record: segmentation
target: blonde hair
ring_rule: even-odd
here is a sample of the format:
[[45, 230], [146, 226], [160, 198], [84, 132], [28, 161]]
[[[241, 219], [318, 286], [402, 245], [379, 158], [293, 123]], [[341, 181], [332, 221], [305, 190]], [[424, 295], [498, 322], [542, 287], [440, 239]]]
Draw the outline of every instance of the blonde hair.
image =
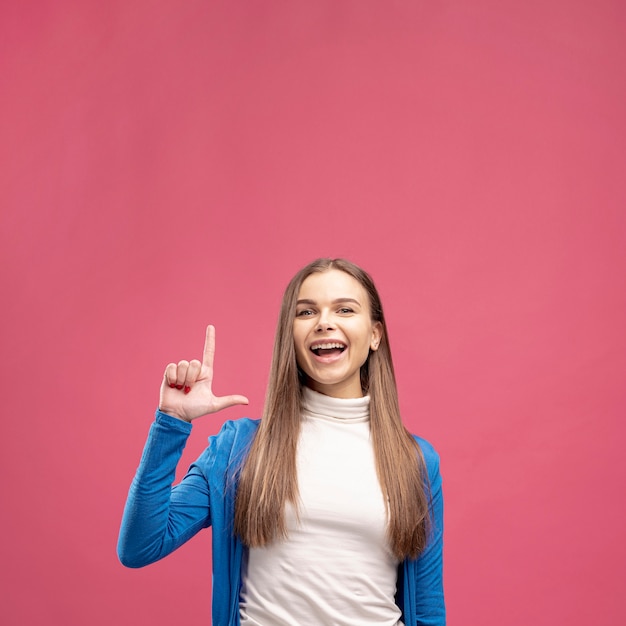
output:
[[275, 340], [268, 387], [262, 420], [241, 471], [235, 506], [235, 531], [248, 547], [260, 547], [287, 536], [284, 509], [287, 501], [298, 511], [298, 490], [296, 457], [301, 415], [302, 389], [305, 377], [297, 366], [293, 334], [296, 301], [303, 281], [313, 273], [337, 269], [353, 277], [365, 288], [369, 298], [371, 320], [381, 324], [381, 339], [377, 351], [371, 351], [361, 370], [362, 391], [370, 396], [370, 426], [378, 478], [387, 504], [387, 534], [390, 548], [398, 559], [414, 558], [425, 548], [429, 527], [429, 499], [427, 475], [421, 450], [401, 421], [394, 370], [381, 301], [373, 280], [363, 269], [344, 259], [318, 259], [300, 270], [288, 284], [283, 297]]

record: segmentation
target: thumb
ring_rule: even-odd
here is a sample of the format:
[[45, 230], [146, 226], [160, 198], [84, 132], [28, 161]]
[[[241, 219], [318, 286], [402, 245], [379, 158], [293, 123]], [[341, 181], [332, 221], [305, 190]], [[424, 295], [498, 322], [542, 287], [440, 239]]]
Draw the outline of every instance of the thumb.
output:
[[239, 405], [249, 405], [249, 400], [245, 396], [239, 395], [227, 395], [229, 396], [216, 397], [215, 400], [216, 409], [221, 410], [232, 406]]

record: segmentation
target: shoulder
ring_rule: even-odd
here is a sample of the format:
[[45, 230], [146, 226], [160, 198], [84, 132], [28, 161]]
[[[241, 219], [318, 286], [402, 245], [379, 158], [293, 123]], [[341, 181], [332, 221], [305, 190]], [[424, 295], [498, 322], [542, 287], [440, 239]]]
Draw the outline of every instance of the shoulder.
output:
[[261, 419], [253, 419], [245, 417], [237, 419], [225, 421], [220, 430], [216, 435], [209, 437], [209, 441], [219, 438], [231, 437], [248, 433], [254, 433], [257, 429]]
[[249, 444], [253, 438], [260, 422], [258, 419], [241, 418], [234, 420], [229, 420], [224, 423], [217, 434], [209, 437], [209, 448], [236, 447]]
[[423, 438], [413, 435], [413, 437], [417, 443], [422, 453], [428, 474], [431, 481], [439, 477], [440, 458], [438, 453], [432, 444]]
[[219, 432], [208, 439], [208, 446], [205, 451], [204, 456], [205, 461], [209, 467], [225, 469], [234, 465], [239, 465], [247, 453], [257, 431], [260, 420], [241, 418], [241, 419], [225, 421]]
[[240, 468], [249, 450], [260, 421], [247, 418], [225, 421], [218, 433], [208, 438], [208, 445], [192, 466], [204, 474], [211, 486], [219, 490], [223, 491], [227, 477]]

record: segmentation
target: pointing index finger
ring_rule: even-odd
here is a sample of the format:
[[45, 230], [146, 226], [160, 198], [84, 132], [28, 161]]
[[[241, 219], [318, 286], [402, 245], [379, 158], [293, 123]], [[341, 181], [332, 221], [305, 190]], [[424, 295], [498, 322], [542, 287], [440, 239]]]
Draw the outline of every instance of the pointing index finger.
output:
[[215, 329], [213, 325], [208, 325], [206, 331], [206, 335], [203, 353], [203, 365], [212, 370], [214, 357], [215, 349]]

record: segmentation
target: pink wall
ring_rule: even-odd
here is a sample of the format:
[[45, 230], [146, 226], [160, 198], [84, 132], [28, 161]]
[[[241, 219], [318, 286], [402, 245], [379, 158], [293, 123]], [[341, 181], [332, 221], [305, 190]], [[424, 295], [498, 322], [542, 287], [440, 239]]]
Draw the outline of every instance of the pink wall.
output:
[[[623, 3], [615, 1], [474, 2], [245, 2], [51, 1], [2, 3], [0, 10], [0, 167], [2, 311], [2, 596], [0, 622], [13, 625], [208, 624], [210, 620], [210, 540], [205, 532], [163, 562], [139, 571], [126, 570], [116, 561], [115, 546], [121, 511], [157, 400], [159, 381], [166, 361], [199, 356], [206, 322], [218, 327], [217, 392], [249, 395], [251, 416], [260, 414], [280, 293], [294, 270], [318, 255], [347, 256], [371, 270], [387, 303], [404, 415], [411, 429], [434, 442], [442, 457], [446, 495], [446, 586], [450, 624], [465, 626], [610, 626], [626, 623], [624, 514], [626, 385], [626, 184], [626, 53]], [[197, 423], [183, 462], [189, 464], [224, 418], [242, 415], [233, 410]]]

